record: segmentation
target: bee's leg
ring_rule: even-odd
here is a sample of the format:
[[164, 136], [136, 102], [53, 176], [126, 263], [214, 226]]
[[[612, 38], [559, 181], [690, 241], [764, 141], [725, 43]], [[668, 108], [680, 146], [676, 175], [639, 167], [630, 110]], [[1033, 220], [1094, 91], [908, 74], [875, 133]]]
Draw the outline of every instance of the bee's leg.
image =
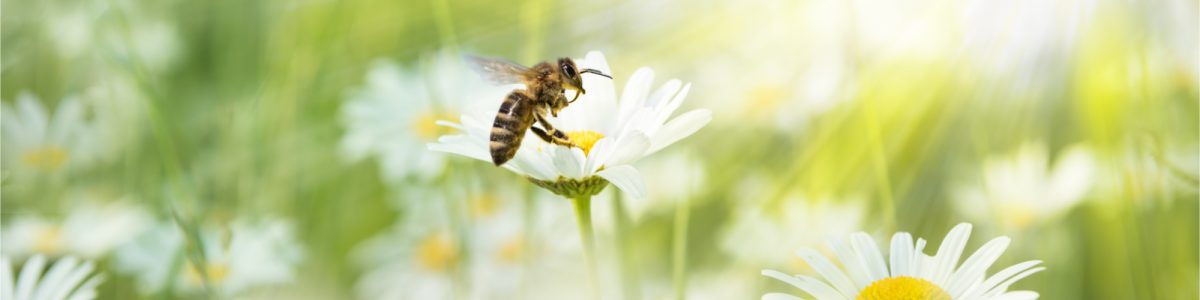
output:
[[531, 127], [531, 130], [535, 132], [539, 137], [548, 142], [559, 145], [570, 147], [574, 147], [575, 145], [564, 132], [558, 130], [553, 128], [546, 119], [539, 114], [536, 117], [539, 123], [545, 130], [535, 127]]

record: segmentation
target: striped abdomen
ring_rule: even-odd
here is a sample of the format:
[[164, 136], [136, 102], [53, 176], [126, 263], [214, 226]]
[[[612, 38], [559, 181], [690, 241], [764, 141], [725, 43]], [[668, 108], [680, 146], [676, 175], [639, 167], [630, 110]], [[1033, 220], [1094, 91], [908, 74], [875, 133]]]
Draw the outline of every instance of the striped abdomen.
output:
[[491, 129], [489, 147], [493, 162], [496, 166], [500, 166], [514, 157], [523, 139], [526, 130], [530, 128], [534, 120], [534, 99], [527, 95], [525, 90], [515, 90], [507, 96], [499, 108]]

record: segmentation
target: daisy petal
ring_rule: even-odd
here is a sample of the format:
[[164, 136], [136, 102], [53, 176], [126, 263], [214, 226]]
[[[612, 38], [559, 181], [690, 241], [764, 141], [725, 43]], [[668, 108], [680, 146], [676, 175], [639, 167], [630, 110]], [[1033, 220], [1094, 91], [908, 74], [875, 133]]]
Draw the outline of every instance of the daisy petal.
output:
[[890, 259], [891, 272], [892, 276], [912, 276], [910, 269], [913, 248], [913, 244], [911, 235], [905, 232], [901, 232], [894, 235], [891, 242]]
[[654, 153], [674, 143], [675, 142], [691, 135], [711, 121], [712, 117], [711, 111], [704, 109], [696, 109], [683, 114], [671, 120], [660, 129], [655, 134], [652, 138], [653, 143], [646, 155]]
[[818, 299], [837, 299], [841, 296], [837, 291], [816, 279], [802, 275], [792, 276], [773, 270], [763, 270], [762, 275], [777, 279], [796, 287], [802, 290]]
[[815, 250], [808, 248], [804, 248], [797, 251], [796, 255], [800, 257], [804, 260], [823, 277], [846, 298], [851, 298], [857, 294], [858, 290], [846, 275], [824, 256], [820, 254]]
[[779, 293], [767, 293], [760, 298], [763, 300], [804, 300], [804, 298], [799, 297], [787, 294]]
[[950, 282], [945, 286], [946, 291], [952, 295], [961, 295], [966, 292], [970, 285], [983, 280], [986, 271], [1000, 256], [1007, 248], [1011, 240], [1007, 237], [1002, 236], [993, 239], [984, 245], [967, 259], [959, 270], [955, 272]]
[[961, 223], [953, 228], [939, 247], [937, 254], [936, 254], [932, 272], [928, 278], [934, 283], [940, 286], [946, 286], [947, 280], [954, 270], [960, 258], [971, 231], [971, 225], [967, 223]]
[[635, 168], [627, 165], [619, 165], [601, 170], [595, 174], [607, 180], [618, 188], [628, 193], [632, 197], [636, 199], [641, 199], [645, 197], [646, 193], [646, 188], [645, 183], [640, 174]]

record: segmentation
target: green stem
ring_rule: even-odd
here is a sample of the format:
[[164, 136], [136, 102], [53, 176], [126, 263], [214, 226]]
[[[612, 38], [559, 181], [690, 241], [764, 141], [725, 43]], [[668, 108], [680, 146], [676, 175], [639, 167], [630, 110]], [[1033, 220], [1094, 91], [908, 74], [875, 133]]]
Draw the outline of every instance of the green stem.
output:
[[588, 270], [588, 277], [590, 290], [593, 299], [598, 298], [598, 287], [597, 260], [595, 250], [594, 233], [591, 216], [591, 196], [580, 196], [572, 200], [576, 217]]
[[687, 245], [687, 241], [689, 217], [689, 207], [687, 202], [681, 200], [676, 206], [673, 239], [673, 282], [676, 298], [679, 300], [686, 299], [686, 290], [687, 280], [686, 275]]
[[641, 299], [640, 288], [638, 281], [636, 268], [632, 260], [632, 252], [629, 246], [629, 229], [631, 221], [623, 200], [621, 193], [614, 193], [613, 202], [613, 213], [615, 217], [615, 238], [617, 242], [616, 252], [619, 263], [624, 299], [635, 300]]

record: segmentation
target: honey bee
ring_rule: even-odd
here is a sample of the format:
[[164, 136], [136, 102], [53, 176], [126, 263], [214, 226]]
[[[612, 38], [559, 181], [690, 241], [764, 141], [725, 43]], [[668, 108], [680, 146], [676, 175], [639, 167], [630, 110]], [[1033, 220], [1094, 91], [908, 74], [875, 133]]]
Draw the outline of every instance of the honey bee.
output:
[[[546, 118], [546, 113], [557, 118], [557, 113], [586, 93], [582, 85], [582, 74], [589, 73], [612, 79], [611, 76], [594, 69], [579, 69], [571, 58], [559, 58], [556, 63], [548, 61], [528, 67], [502, 59], [467, 56], [466, 60], [487, 80], [498, 85], [524, 83], [525, 89], [516, 89], [509, 93], [501, 104], [494, 120], [490, 135], [489, 149], [494, 165], [500, 166], [514, 157], [523, 139], [527, 129], [532, 131], [539, 137], [549, 143], [571, 147], [576, 146], [564, 132], [555, 129]], [[565, 90], [575, 91], [574, 97], [568, 101]], [[542, 128], [533, 127], [535, 120]]]

